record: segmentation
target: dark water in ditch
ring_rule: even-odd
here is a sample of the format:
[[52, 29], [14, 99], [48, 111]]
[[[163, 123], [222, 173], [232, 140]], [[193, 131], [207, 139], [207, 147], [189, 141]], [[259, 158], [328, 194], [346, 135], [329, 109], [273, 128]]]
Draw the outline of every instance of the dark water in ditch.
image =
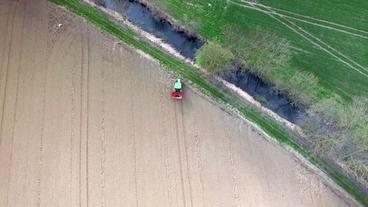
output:
[[[116, 11], [133, 23], [145, 31], [153, 34], [172, 46], [178, 50], [183, 56], [193, 60], [194, 59], [195, 51], [203, 45], [203, 43], [199, 38], [188, 35], [184, 31], [179, 31], [170, 23], [166, 20], [155, 17], [151, 10], [142, 4], [134, 0], [104, 0], [104, 7]], [[286, 96], [276, 93], [270, 86], [266, 84], [258, 77], [249, 73], [236, 70], [235, 72], [231, 72], [222, 75], [222, 78], [232, 83], [246, 92], [262, 103], [262, 105], [272, 110], [282, 117], [293, 123], [300, 123], [304, 118], [306, 114], [305, 111], [294, 106], [290, 102]]]
[[189, 59], [194, 59], [195, 51], [203, 45], [203, 42], [199, 38], [187, 35], [185, 32], [176, 29], [171, 23], [166, 20], [154, 17], [151, 11], [146, 7], [140, 3], [136, 1], [132, 0], [104, 0], [104, 7], [115, 11], [119, 13], [133, 23], [145, 31], [155, 35], [155, 36], [160, 38], [180, 52], [180, 54]]
[[261, 79], [254, 75], [248, 72], [244, 72], [244, 70], [236, 69], [238, 70], [230, 71], [222, 75], [222, 78], [231, 83], [235, 85], [245, 91], [262, 104], [262, 105], [275, 112], [282, 117], [293, 123], [299, 123], [304, 120], [306, 114], [305, 110], [299, 108], [290, 103], [290, 100], [284, 95], [277, 93], [268, 85], [264, 83]]

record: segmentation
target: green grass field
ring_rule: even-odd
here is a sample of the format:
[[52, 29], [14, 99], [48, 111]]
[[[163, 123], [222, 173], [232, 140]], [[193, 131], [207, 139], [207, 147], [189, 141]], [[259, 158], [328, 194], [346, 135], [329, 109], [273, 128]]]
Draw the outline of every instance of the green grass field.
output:
[[311, 71], [320, 79], [320, 85], [330, 93], [334, 93], [346, 98], [354, 96], [368, 96], [368, 1], [362, 0], [352, 0], [348, 1], [336, 0], [328, 0], [324, 1], [316, 0], [259, 0], [256, 4], [241, 0], [188, 0], [184, 2], [180, 0], [154, 0], [152, 1], [173, 17], [193, 29], [206, 39], [221, 41], [223, 28], [229, 25], [235, 25], [247, 30], [256, 26], [260, 26], [276, 33], [281, 37], [288, 39], [292, 43], [295, 53], [291, 65], [299, 69]]

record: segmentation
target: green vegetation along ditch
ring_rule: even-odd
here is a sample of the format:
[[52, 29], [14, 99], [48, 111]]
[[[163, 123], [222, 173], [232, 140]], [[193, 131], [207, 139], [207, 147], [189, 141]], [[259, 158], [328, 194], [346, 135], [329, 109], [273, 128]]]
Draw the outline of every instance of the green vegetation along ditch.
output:
[[85, 18], [103, 30], [118, 38], [122, 41], [148, 54], [159, 61], [161, 65], [169, 71], [180, 75], [204, 93], [218, 101], [237, 109], [243, 116], [260, 126], [264, 131], [279, 141], [279, 142], [288, 146], [301, 154], [317, 166], [327, 174], [339, 185], [352, 195], [354, 198], [365, 206], [368, 206], [368, 202], [365, 198], [365, 193], [362, 191], [352, 182], [348, 178], [333, 167], [322, 161], [312, 153], [296, 143], [288, 134], [276, 121], [264, 116], [258, 111], [250, 106], [246, 105], [230, 93], [220, 89], [210, 82], [195, 68], [149, 44], [149, 43], [136, 37], [133, 31], [127, 28], [123, 28], [111, 20], [107, 15], [92, 7], [75, 0], [49, 0], [59, 5], [63, 5], [71, 11]]

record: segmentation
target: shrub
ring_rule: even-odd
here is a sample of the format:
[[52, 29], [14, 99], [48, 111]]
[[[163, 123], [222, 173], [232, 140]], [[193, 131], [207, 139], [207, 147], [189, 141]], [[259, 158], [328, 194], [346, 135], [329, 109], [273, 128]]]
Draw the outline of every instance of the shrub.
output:
[[344, 163], [360, 178], [368, 182], [368, 102], [368, 98], [356, 97], [349, 103], [344, 106], [334, 99], [324, 100], [312, 106], [308, 111], [308, 116], [305, 122], [302, 126], [307, 135], [311, 138], [315, 151], [321, 154], [326, 154], [333, 159]]
[[195, 59], [198, 64], [212, 73], [218, 73], [231, 69], [231, 61], [234, 57], [230, 50], [224, 48], [219, 44], [211, 42], [208, 42], [198, 50], [197, 50]]
[[[318, 78], [313, 75], [312, 73], [303, 71], [297, 71], [290, 79], [284, 80], [283, 79], [283, 83], [276, 82], [276, 88], [285, 88], [291, 100], [297, 105], [302, 105], [307, 106], [311, 104], [316, 98], [316, 94], [315, 93], [318, 86]], [[283, 86], [278, 86], [282, 84]]]
[[359, 178], [364, 181], [368, 181], [368, 164], [366, 161], [365, 163], [361, 161], [355, 159], [351, 159], [351, 158], [346, 161], [347, 165], [353, 172], [355, 177]]
[[317, 100], [318, 78], [311, 73], [298, 70], [290, 66], [289, 64], [292, 54], [290, 43], [286, 40], [275, 35], [259, 27], [252, 29], [246, 33], [236, 27], [227, 27], [224, 33], [225, 45], [227, 45], [239, 62], [240, 65], [270, 84], [274, 85], [275, 90], [287, 94], [295, 105], [304, 106], [308, 106]]
[[224, 33], [225, 45], [227, 45], [233, 53], [237, 59], [241, 60], [244, 65], [253, 73], [265, 80], [269, 82], [272, 78], [270, 77], [273, 70], [287, 64], [291, 58], [292, 54], [290, 48], [290, 43], [285, 39], [279, 37], [259, 27], [255, 27], [255, 28], [246, 33], [240, 29], [236, 27], [227, 27]]

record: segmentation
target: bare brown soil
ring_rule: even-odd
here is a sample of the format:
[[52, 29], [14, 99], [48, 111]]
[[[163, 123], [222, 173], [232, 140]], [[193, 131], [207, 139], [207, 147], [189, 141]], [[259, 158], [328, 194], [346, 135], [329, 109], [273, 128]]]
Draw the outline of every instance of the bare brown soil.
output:
[[2, 0], [0, 7], [0, 207], [100, 206], [104, 207], [129, 206], [165, 207], [174, 206], [192, 207], [196, 206], [219, 207], [239, 206], [274, 207], [288, 206], [293, 207], [334, 207], [353, 206], [337, 195], [338, 191], [326, 186], [326, 181], [303, 164], [288, 151], [274, 143], [269, 141], [251, 126], [235, 116], [221, 109], [187, 87], [183, 102], [174, 102], [168, 97], [171, 77], [162, 70], [158, 64], [102, 33], [86, 22], [44, 1], [22, 1]]

